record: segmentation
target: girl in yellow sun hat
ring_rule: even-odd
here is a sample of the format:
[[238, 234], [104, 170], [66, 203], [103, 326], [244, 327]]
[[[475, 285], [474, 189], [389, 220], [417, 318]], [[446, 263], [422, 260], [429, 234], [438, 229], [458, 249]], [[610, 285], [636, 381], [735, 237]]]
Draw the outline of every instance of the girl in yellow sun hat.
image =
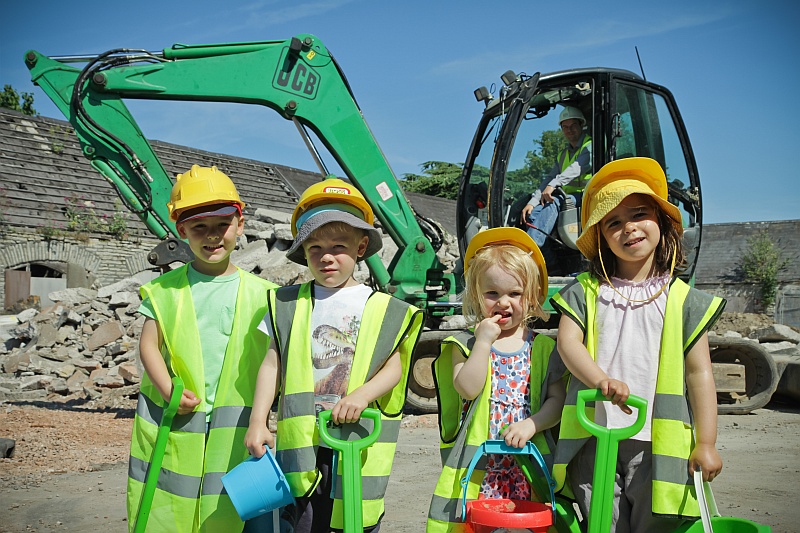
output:
[[609, 402], [597, 402], [593, 420], [609, 429], [632, 425], [631, 409], [623, 404], [631, 392], [649, 401], [644, 429], [630, 439], [620, 442], [612, 530], [642, 532], [672, 531], [684, 521], [700, 517], [692, 480], [693, 471], [701, 468], [704, 480], [711, 481], [721, 472], [722, 461], [716, 449], [717, 406], [707, 333], [724, 309], [725, 301], [690, 287], [673, 274], [684, 263], [681, 214], [669, 201], [665, 173], [656, 161], [646, 158], [628, 158], [606, 164], [592, 179], [584, 194], [582, 219], [583, 233], [576, 243], [591, 263], [591, 268], [551, 299], [553, 306], [561, 312], [557, 341], [558, 353], [571, 374], [555, 457], [554, 475], [559, 488], [571, 489], [584, 516], [589, 515], [596, 440], [578, 425], [574, 409], [577, 391], [588, 388], [600, 389]]
[[[465, 276], [464, 313], [475, 328], [445, 339], [434, 367], [440, 411], [440, 425], [443, 468], [431, 501], [426, 531], [430, 533], [464, 531], [466, 527], [457, 513], [460, 508], [461, 484], [475, 448], [488, 439], [502, 439], [510, 446], [521, 448], [531, 439], [547, 458], [554, 441], [547, 442], [545, 431], [557, 424], [564, 401], [565, 387], [558, 377], [548, 381], [547, 369], [554, 342], [551, 338], [535, 333], [530, 327], [532, 319], [545, 317], [542, 306], [547, 294], [547, 271], [540, 249], [527, 233], [517, 228], [493, 228], [477, 234], [471, 241], [465, 256]], [[530, 500], [533, 495], [530, 486], [512, 454], [490, 454], [480, 476], [472, 476], [467, 488], [467, 498], [471, 500], [482, 498]]]

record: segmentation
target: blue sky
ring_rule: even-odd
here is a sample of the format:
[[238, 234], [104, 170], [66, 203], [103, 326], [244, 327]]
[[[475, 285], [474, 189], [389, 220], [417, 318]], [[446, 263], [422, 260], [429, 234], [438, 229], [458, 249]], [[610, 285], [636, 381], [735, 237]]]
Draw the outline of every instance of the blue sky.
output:
[[[638, 46], [647, 79], [668, 87], [675, 96], [690, 135], [701, 176], [706, 223], [800, 219], [800, 177], [794, 160], [800, 147], [798, 93], [800, 89], [800, 4], [793, 2], [734, 0], [723, 2], [674, 1], [558, 2], [508, 1], [502, 2], [406, 0], [393, 2], [362, 0], [161, 1], [143, 0], [135, 2], [29, 0], [4, 6], [5, 25], [0, 35], [0, 83], [35, 94], [35, 108], [46, 117], [64, 118], [44, 93], [32, 85], [22, 57], [29, 48], [51, 56], [94, 54], [121, 47], [159, 51], [176, 43], [197, 44], [285, 39], [299, 33], [316, 34], [336, 57], [349, 81], [366, 119], [396, 174], [419, 173], [421, 163], [432, 160], [463, 162], [483, 106], [474, 100], [473, 89], [499, 82], [499, 75], [508, 69], [529, 74], [581, 67], [602, 66], [640, 71], [634, 47]], [[292, 124], [268, 110], [228, 104], [136, 103], [129, 106], [148, 138], [312, 170], [317, 170]]]

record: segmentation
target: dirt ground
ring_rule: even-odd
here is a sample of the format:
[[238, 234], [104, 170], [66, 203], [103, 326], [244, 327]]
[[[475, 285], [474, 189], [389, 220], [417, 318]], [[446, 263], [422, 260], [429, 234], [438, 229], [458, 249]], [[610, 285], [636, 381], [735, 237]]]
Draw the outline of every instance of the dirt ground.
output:
[[[16, 439], [17, 447], [13, 458], [0, 459], [0, 532], [46, 532], [126, 531], [125, 488], [126, 462], [133, 411], [129, 409], [80, 408], [76, 405], [52, 404], [0, 405], [0, 436]], [[774, 403], [747, 415], [720, 416], [718, 447], [725, 463], [722, 475], [712, 484], [720, 511], [724, 516], [739, 516], [772, 526], [774, 533], [796, 532], [800, 523], [800, 455], [797, 450], [800, 440], [800, 407]], [[382, 529], [388, 533], [418, 533], [423, 531], [428, 504], [439, 470], [437, 420], [435, 415], [405, 417], [387, 496], [387, 510]]]

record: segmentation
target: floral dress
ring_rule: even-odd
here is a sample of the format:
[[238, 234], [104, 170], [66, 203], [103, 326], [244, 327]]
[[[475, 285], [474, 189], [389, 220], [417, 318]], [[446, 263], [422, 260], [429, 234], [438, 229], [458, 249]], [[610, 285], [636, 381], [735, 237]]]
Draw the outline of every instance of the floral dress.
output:
[[[490, 410], [489, 439], [501, 439], [502, 429], [507, 425], [530, 417], [531, 411], [529, 391], [530, 387], [530, 352], [534, 333], [530, 330], [524, 344], [518, 351], [511, 353], [501, 352], [492, 347], [490, 359], [492, 371], [492, 395], [490, 401]], [[531, 500], [531, 489], [524, 474], [511, 454], [489, 454], [487, 459], [486, 474], [481, 485], [480, 498], [498, 499]]]

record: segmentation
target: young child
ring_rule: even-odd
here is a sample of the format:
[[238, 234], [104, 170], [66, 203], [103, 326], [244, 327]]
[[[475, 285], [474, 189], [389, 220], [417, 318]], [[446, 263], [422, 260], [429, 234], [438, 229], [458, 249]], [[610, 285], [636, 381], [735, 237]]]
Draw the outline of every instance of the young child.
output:
[[[326, 532], [343, 529], [341, 463], [338, 472], [332, 470], [333, 452], [319, 441], [316, 414], [322, 410], [332, 409], [331, 420], [337, 424], [356, 424], [366, 406], [380, 409], [383, 427], [379, 440], [362, 455], [363, 496], [362, 505], [364, 531], [377, 531], [384, 512], [384, 496], [392, 464], [405, 396], [410, 358], [422, 328], [422, 311], [384, 293], [376, 292], [352, 278], [357, 262], [378, 252], [382, 245], [380, 233], [373, 225], [374, 212], [358, 190], [340, 179], [329, 178], [308, 188], [301, 197], [291, 219], [295, 239], [286, 256], [296, 263], [307, 265], [315, 281], [270, 291], [270, 308], [259, 328], [269, 334], [272, 340], [258, 376], [255, 399], [245, 443], [255, 458], [264, 454], [263, 445], [276, 446], [276, 455], [297, 502], [285, 510], [283, 518], [293, 523], [295, 532]], [[278, 390], [281, 394], [278, 409], [277, 443], [266, 426], [268, 412]], [[358, 439], [371, 431], [371, 422], [364, 426], [345, 426]], [[330, 495], [335, 481], [335, 499]]]
[[256, 375], [267, 350], [268, 338], [263, 333], [254, 331], [267, 306], [266, 291], [276, 285], [239, 269], [229, 261], [243, 227], [242, 203], [232, 181], [215, 167], [208, 168], [194, 165], [189, 172], [177, 176], [168, 207], [181, 238], [187, 239], [195, 258], [192, 262], [165, 274], [140, 288], [143, 300], [139, 311], [147, 317], [141, 335], [139, 349], [144, 371], [133, 429], [127, 493], [128, 525], [133, 528], [162, 413], [172, 394], [171, 376], [180, 376], [185, 385], [178, 412], [174, 419], [147, 525], [150, 531], [242, 531], [243, 525], [220, 481], [221, 476], [249, 456], [242, 442], [255, 389]]
[[597, 387], [612, 403], [597, 402], [593, 420], [608, 428], [626, 427], [632, 425], [631, 409], [623, 404], [631, 392], [648, 400], [647, 423], [637, 435], [620, 443], [612, 530], [642, 532], [673, 531], [683, 520], [700, 516], [692, 481], [693, 472], [700, 468], [706, 481], [714, 480], [723, 464], [715, 447], [717, 404], [706, 333], [723, 310], [725, 301], [689, 287], [672, 274], [684, 261], [681, 214], [669, 201], [665, 173], [656, 161], [646, 158], [626, 158], [606, 164], [591, 180], [584, 194], [582, 220], [583, 232], [576, 244], [591, 263], [591, 272], [583, 273], [551, 300], [562, 313], [558, 333], [558, 351], [574, 379], [570, 379], [553, 472], [560, 488], [568, 476], [582, 514], [587, 516], [591, 495], [596, 441], [578, 425], [574, 412], [577, 390]]
[[[548, 362], [555, 343], [550, 337], [537, 334], [528, 326], [533, 318], [546, 318], [541, 305], [546, 297], [548, 283], [545, 263], [537, 244], [519, 228], [495, 228], [479, 233], [471, 240], [465, 256], [465, 291], [463, 299], [464, 315], [473, 321], [474, 332], [467, 331], [444, 340], [434, 367], [440, 411], [441, 448], [443, 468], [431, 502], [427, 526], [427, 532], [465, 531], [460, 515], [462, 488], [460, 481], [465, 475], [476, 447], [488, 439], [504, 439], [508, 445], [521, 448], [531, 439], [544, 456], [549, 456], [550, 447], [543, 432], [558, 423], [564, 401], [565, 388], [558, 377], [547, 375]], [[531, 488], [513, 455], [488, 456], [486, 468], [470, 480], [467, 495], [468, 499], [485, 498], [532, 499]]]

